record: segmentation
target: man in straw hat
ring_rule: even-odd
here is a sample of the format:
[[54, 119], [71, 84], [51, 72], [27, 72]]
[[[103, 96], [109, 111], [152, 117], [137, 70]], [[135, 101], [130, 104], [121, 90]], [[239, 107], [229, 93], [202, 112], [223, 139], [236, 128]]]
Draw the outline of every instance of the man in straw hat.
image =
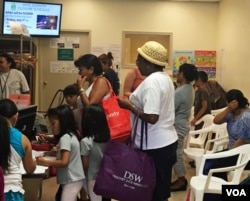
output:
[[[174, 126], [175, 113], [174, 100], [175, 92], [173, 82], [164, 70], [167, 63], [167, 51], [160, 43], [153, 41], [146, 42], [142, 47], [137, 49], [138, 55], [136, 63], [142, 75], [146, 76], [145, 80], [140, 84], [130, 96], [129, 99], [118, 99], [120, 106], [129, 110], [130, 110], [133, 115], [137, 115], [139, 112], [139, 118], [138, 125], [140, 125], [143, 121], [147, 122], [148, 129], [148, 137], [143, 137], [143, 143], [142, 150], [152, 157], [154, 161], [156, 169], [156, 184], [152, 201], [167, 201], [170, 196], [170, 191], [172, 171], [172, 167], [176, 160], [176, 156], [177, 142], [178, 138]], [[136, 131], [136, 140], [135, 144], [138, 149], [140, 147], [141, 133], [141, 126], [138, 126]]]

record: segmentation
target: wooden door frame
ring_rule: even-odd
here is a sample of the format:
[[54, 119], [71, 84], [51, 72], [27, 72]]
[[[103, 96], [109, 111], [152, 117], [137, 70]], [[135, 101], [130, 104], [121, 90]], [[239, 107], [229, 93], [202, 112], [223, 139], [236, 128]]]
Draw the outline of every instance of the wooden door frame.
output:
[[[34, 101], [37, 106], [38, 104], [38, 108], [41, 108], [42, 106], [42, 90], [40, 90], [41, 86], [45, 83], [42, 83], [43, 77], [40, 75], [43, 75], [43, 68], [40, 67], [40, 63], [38, 60], [37, 68], [38, 66], [38, 70], [36, 70], [36, 74], [35, 85], [36, 86], [35, 91], [35, 101]], [[63, 29], [62, 28], [61, 33], [66, 32], [79, 33], [83, 33], [88, 34], [88, 42], [89, 46], [88, 48], [90, 53], [91, 51], [91, 30], [83, 30], [67, 29]], [[36, 40], [37, 44], [37, 48], [38, 52], [37, 53], [39, 59], [40, 50], [41, 52], [43, 51], [39, 48], [40, 40], [38, 39]]]
[[136, 50], [132, 49], [131, 50], [126, 47], [126, 38], [131, 38], [128, 36], [135, 37], [142, 37], [143, 44], [144, 43], [148, 41], [146, 40], [145, 39], [144, 41], [143, 36], [147, 36], [153, 38], [155, 37], [156, 38], [155, 42], [156, 41], [158, 36], [165, 37], [168, 43], [168, 47], [166, 47], [168, 52], [168, 64], [167, 68], [170, 69], [168, 68], [172, 69], [172, 65], [173, 61], [172, 62], [173, 43], [173, 33], [169, 32], [151, 32], [133, 31], [123, 31], [122, 34], [122, 67], [125, 68], [131, 68], [135, 66], [135, 60], [128, 63], [125, 60], [126, 56], [128, 53], [128, 52], [132, 54], [132, 53], [137, 52]]

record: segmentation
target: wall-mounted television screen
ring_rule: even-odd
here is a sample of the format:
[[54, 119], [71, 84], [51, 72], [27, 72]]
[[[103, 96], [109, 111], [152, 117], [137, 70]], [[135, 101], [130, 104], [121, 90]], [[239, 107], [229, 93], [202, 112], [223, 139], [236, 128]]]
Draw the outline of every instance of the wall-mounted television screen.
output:
[[17, 22], [23, 25], [25, 25], [31, 37], [59, 37], [60, 35], [61, 20], [62, 8], [62, 4], [33, 2], [13, 1], [3, 0], [2, 29], [2, 34], [12, 34], [11, 28], [9, 24], [9, 21]]

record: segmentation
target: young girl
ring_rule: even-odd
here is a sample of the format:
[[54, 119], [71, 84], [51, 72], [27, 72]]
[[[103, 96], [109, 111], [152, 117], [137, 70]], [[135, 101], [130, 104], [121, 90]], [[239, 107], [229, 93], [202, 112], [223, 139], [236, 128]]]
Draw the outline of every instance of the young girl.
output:
[[65, 100], [66, 104], [69, 105], [73, 112], [75, 120], [75, 124], [76, 122], [78, 132], [77, 133], [79, 139], [83, 138], [82, 137], [81, 122], [82, 116], [82, 112], [77, 106], [77, 99], [79, 94], [79, 90], [77, 84], [73, 84], [66, 86], [63, 91], [63, 93]]
[[37, 157], [37, 164], [47, 166], [57, 167], [56, 168], [57, 183], [60, 184], [56, 198], [57, 200], [64, 201], [76, 201], [78, 192], [81, 190], [85, 177], [82, 166], [80, 152], [79, 153], [80, 146], [79, 142], [76, 136], [76, 128], [74, 120], [74, 116], [71, 108], [67, 105], [62, 105], [55, 108], [51, 108], [48, 112], [48, 116], [52, 131], [55, 136], [59, 140], [58, 145], [56, 160], [47, 160], [42, 156]]
[[0, 152], [1, 160], [0, 165], [4, 172], [4, 192], [5, 201], [13, 201], [11, 200], [20, 201], [24, 201], [24, 190], [22, 184], [22, 177], [20, 168], [20, 164], [22, 161], [24, 169], [28, 173], [33, 173], [36, 168], [36, 163], [32, 156], [32, 151], [31, 144], [28, 138], [15, 128], [14, 127], [17, 121], [18, 115], [18, 110], [16, 104], [12, 100], [8, 99], [2, 99], [0, 102], [0, 115], [7, 121], [1, 120], [6, 125], [2, 125], [0, 129]]
[[0, 131], [1, 129], [0, 136], [0, 156], [1, 154], [0, 163], [0, 201], [4, 201], [4, 171], [6, 171], [9, 167], [9, 158], [11, 154], [11, 150], [9, 145], [10, 143], [8, 126], [8, 122], [7, 121], [4, 117], [0, 116]]
[[93, 191], [94, 186], [97, 174], [99, 170], [103, 155], [106, 145], [110, 138], [110, 133], [106, 118], [105, 112], [101, 106], [97, 104], [91, 104], [86, 107], [83, 117], [82, 126], [84, 137], [81, 141], [81, 150], [82, 162], [84, 169], [85, 174], [87, 178], [88, 191], [91, 201], [102, 201], [102, 197], [95, 194]]

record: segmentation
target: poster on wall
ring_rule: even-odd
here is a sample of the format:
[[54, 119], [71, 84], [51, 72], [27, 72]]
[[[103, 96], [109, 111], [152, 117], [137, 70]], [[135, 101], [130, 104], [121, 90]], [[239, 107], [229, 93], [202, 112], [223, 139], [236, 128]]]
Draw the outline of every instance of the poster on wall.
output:
[[177, 50], [179, 51], [174, 51], [173, 58], [173, 79], [174, 83], [176, 81], [176, 77], [180, 66], [181, 65], [184, 63], [188, 63], [193, 64], [198, 68], [198, 71], [205, 71], [208, 75], [209, 79], [215, 79], [216, 75], [216, 51], [204, 50], [195, 50], [185, 51]]
[[216, 51], [208, 51], [200, 50], [196, 50], [194, 51], [195, 57], [195, 63], [194, 63], [196, 67], [197, 67], [199, 71], [205, 71], [208, 75], [209, 79], [215, 79], [216, 75]]
[[176, 77], [179, 69], [179, 66], [183, 64], [183, 63], [187, 63], [194, 64], [194, 51], [182, 51], [178, 50], [180, 51], [174, 51], [173, 58], [173, 81], [176, 81]]

